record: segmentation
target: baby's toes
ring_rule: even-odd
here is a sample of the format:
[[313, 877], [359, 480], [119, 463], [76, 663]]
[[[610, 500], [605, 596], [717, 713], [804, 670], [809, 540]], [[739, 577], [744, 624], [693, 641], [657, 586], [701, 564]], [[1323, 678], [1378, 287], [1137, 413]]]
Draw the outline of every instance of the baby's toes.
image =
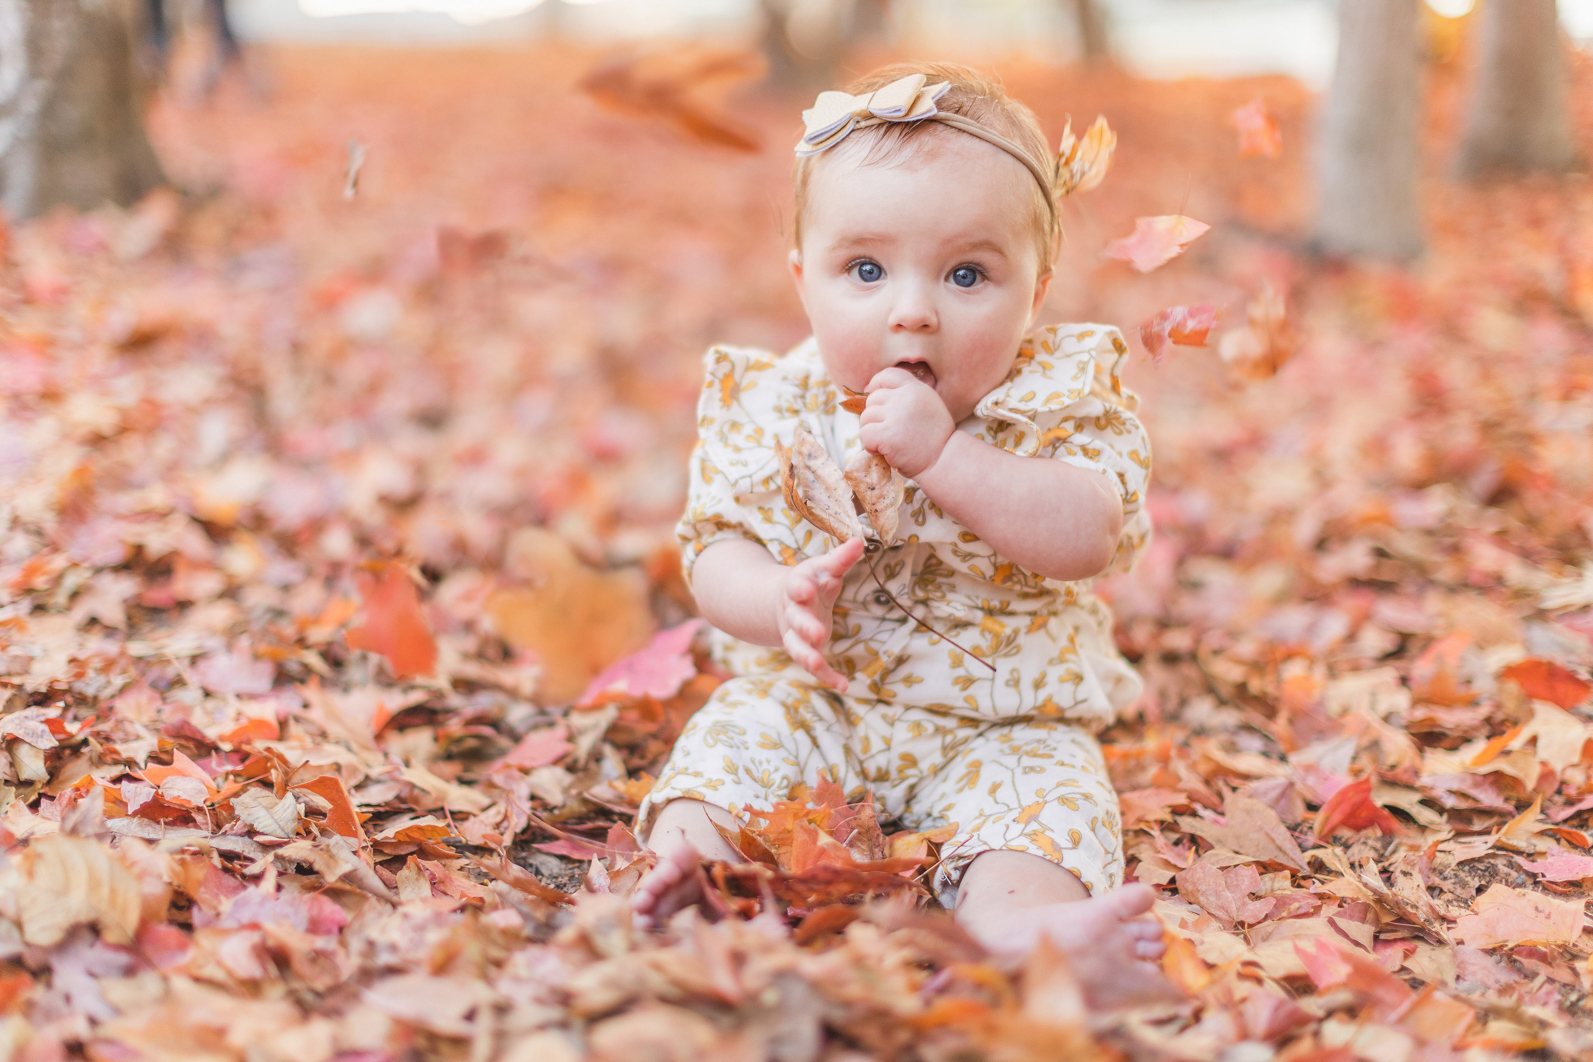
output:
[[1158, 959], [1166, 952], [1166, 945], [1160, 937], [1153, 939], [1140, 939], [1135, 942], [1134, 949], [1136, 956], [1142, 959]]

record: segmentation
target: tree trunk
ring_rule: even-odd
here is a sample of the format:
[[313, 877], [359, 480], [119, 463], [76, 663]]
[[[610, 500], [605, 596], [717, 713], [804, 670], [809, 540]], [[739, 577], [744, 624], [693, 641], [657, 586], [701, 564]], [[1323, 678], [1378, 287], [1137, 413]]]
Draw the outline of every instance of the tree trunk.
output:
[[1420, 66], [1419, 0], [1341, 0], [1339, 7], [1339, 44], [1334, 77], [1325, 110], [1319, 145], [1320, 204], [1316, 227], [1316, 245], [1325, 253], [1393, 259], [1412, 259], [1424, 249], [1419, 201]]
[[1105, 16], [1098, 0], [1071, 0], [1077, 25], [1077, 32], [1083, 60], [1087, 63], [1109, 62], [1111, 57], [1109, 40]]
[[1486, 0], [1480, 13], [1479, 58], [1456, 169], [1466, 177], [1498, 172], [1559, 171], [1574, 165], [1576, 155], [1569, 113], [1567, 71], [1555, 0]]
[[133, 20], [121, 0], [0, 0], [0, 205], [14, 218], [32, 217], [60, 204], [88, 210], [108, 201], [124, 205], [135, 201], [163, 181], [162, 171], [144, 129], [134, 59]]

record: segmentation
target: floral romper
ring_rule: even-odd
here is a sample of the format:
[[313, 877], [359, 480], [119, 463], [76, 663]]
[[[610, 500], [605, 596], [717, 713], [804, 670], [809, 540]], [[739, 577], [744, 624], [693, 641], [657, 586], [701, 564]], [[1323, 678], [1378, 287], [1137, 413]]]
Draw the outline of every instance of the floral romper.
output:
[[[855, 798], [870, 790], [882, 809], [913, 830], [956, 825], [934, 883], [948, 903], [964, 867], [983, 850], [1010, 849], [1038, 854], [1071, 870], [1092, 893], [1121, 883], [1124, 866], [1118, 805], [1095, 734], [1139, 696], [1141, 680], [1113, 646], [1111, 614], [1083, 582], [1059, 582], [1022, 570], [940, 510], [909, 480], [896, 543], [867, 555], [849, 572], [836, 605], [828, 661], [851, 682], [843, 693], [821, 686], [780, 649], [757, 647], [714, 631], [714, 655], [733, 675], [690, 720], [638, 816], [644, 837], [663, 804], [684, 796], [729, 809], [768, 808], [798, 783], [829, 777]], [[843, 410], [811, 337], [782, 358], [757, 349], [716, 347], [708, 351], [687, 510], [678, 526], [686, 578], [705, 547], [730, 537], [756, 541], [786, 566], [823, 553], [838, 544], [783, 504], [774, 441], [790, 444], [800, 421], [842, 466], [860, 449], [858, 416]], [[1151, 463], [1148, 440], [1118, 375], [1128, 349], [1117, 330], [1090, 323], [1044, 327], [1024, 342], [1011, 373], [957, 429], [1011, 452], [1061, 461], [1104, 474], [1121, 496], [1125, 520], [1112, 569], [1125, 568], [1150, 537], [1144, 498]], [[946, 637], [942, 638], [906, 618], [873, 580], [871, 567], [891, 595]]]

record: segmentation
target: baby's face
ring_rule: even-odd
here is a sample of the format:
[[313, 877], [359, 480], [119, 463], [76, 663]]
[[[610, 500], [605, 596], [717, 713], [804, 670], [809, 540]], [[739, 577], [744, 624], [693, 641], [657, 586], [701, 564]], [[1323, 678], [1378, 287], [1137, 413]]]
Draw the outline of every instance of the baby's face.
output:
[[866, 152], [839, 145], [812, 173], [800, 247], [792, 252], [790, 266], [827, 370], [835, 382], [859, 392], [883, 369], [902, 365], [934, 388], [956, 421], [969, 416], [981, 398], [1001, 383], [1013, 364], [1020, 343], [1044, 297], [1051, 273], [1041, 267], [1034, 236], [1032, 176], [1018, 160], [972, 136], [957, 134], [936, 137], [909, 157], [862, 164]]

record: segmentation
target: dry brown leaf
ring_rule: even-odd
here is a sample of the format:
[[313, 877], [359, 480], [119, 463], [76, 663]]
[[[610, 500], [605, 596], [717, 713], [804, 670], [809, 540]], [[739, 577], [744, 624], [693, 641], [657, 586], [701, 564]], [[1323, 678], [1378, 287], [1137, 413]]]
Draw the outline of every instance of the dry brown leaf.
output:
[[1060, 141], [1056, 166], [1055, 193], [1058, 197], [1091, 190], [1099, 185], [1107, 173], [1118, 139], [1103, 116], [1098, 116], [1080, 140], [1073, 134], [1069, 117]]
[[24, 941], [45, 947], [58, 944], [72, 927], [86, 923], [97, 926], [103, 939], [112, 944], [130, 944], [139, 925], [142, 899], [138, 880], [106, 846], [95, 840], [55, 833], [34, 840], [26, 852], [24, 873], [27, 881], [17, 901]]
[[776, 455], [780, 468], [782, 493], [787, 505], [800, 516], [824, 533], [841, 542], [862, 536], [862, 528], [854, 509], [852, 492], [841, 470], [823, 447], [804, 425], [798, 423], [792, 447], [788, 449], [776, 439]]
[[898, 529], [900, 510], [905, 494], [905, 482], [882, 456], [863, 449], [849, 461], [844, 471], [844, 477], [861, 505], [882, 545], [888, 546], [895, 541]]
[[290, 841], [296, 835], [299, 819], [299, 811], [297, 803], [291, 794], [286, 794], [278, 801], [264, 789], [249, 789], [232, 796], [232, 806], [237, 815], [258, 832]]

